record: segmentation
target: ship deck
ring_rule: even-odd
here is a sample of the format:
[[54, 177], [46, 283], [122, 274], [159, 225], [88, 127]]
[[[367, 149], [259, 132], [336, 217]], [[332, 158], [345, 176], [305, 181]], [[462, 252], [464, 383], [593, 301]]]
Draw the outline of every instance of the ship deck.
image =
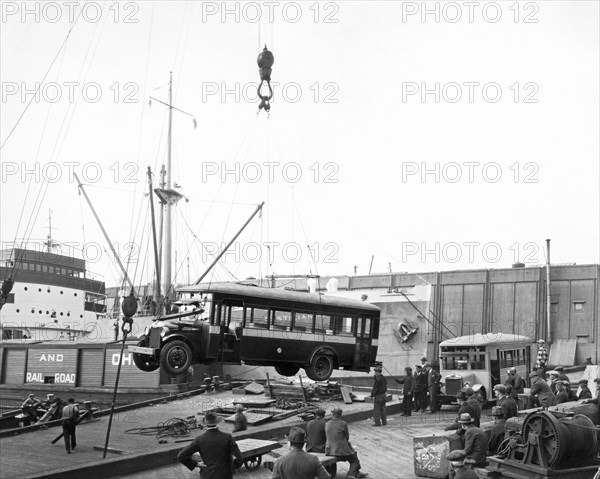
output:
[[[143, 478], [197, 477], [197, 472], [191, 472], [176, 461], [176, 454], [187, 442], [175, 443], [176, 438], [168, 437], [162, 445], [154, 435], [128, 434], [126, 430], [156, 426], [172, 418], [201, 417], [207, 409], [228, 404], [235, 400], [263, 399], [265, 395], [253, 396], [233, 395], [230, 390], [213, 394], [204, 394], [166, 403], [158, 402], [150, 406], [114, 414], [109, 446], [113, 452], [102, 460], [102, 451], [96, 450], [104, 445], [109, 417], [105, 416], [94, 422], [80, 424], [77, 428], [77, 450], [71, 454], [66, 454], [62, 439], [54, 445], [50, 443], [62, 430], [56, 427], [0, 438], [0, 458], [2, 477], [19, 479], [34, 478], [77, 478], [112, 477]], [[444, 425], [453, 421], [456, 413], [452, 407], [435, 414], [416, 414], [408, 418], [400, 416], [400, 405], [395, 396], [393, 401], [388, 403], [389, 418], [387, 427], [371, 428], [372, 403], [357, 402], [345, 406], [341, 401], [322, 403], [321, 407], [328, 410], [334, 405], [340, 405], [350, 426], [351, 442], [358, 450], [363, 469], [373, 478], [415, 478], [413, 466], [413, 438], [442, 430]], [[283, 436], [291, 426], [303, 423], [297, 416], [250, 427], [247, 431], [233, 434], [238, 439], [252, 437], [262, 439], [274, 439], [283, 441]], [[271, 476], [271, 472], [261, 466], [252, 472], [242, 467], [234, 477], [253, 478], [266, 478]], [[344, 477], [348, 467], [347, 463], [339, 463], [337, 477]], [[224, 421], [219, 426], [221, 430], [232, 432], [233, 425]], [[199, 429], [190, 433], [189, 439], [201, 433]]]

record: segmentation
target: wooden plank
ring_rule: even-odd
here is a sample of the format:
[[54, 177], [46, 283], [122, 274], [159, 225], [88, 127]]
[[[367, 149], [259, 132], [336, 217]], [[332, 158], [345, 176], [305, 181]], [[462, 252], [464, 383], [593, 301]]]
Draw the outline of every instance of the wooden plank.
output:
[[276, 441], [262, 440], [252, 438], [249, 438], [236, 441], [241, 453], [244, 458], [255, 455], [267, 453], [271, 451], [282, 447], [280, 443]]
[[261, 399], [260, 398], [244, 399], [238, 399], [237, 398], [233, 400], [233, 404], [241, 404], [245, 406], [254, 407], [267, 407], [275, 403], [277, 400], [265, 398]]
[[569, 366], [574, 365], [575, 359], [575, 355], [577, 343], [576, 339], [559, 339], [554, 341], [550, 347], [548, 364], [552, 366]]
[[345, 404], [352, 404], [351, 390], [352, 390], [350, 387], [346, 386], [342, 386], [341, 388], [340, 386], [341, 393]]

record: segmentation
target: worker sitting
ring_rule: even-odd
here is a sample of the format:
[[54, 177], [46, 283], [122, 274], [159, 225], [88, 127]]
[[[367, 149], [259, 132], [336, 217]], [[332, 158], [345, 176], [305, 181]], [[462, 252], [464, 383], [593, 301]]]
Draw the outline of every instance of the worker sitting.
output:
[[21, 407], [22, 411], [28, 416], [31, 423], [37, 422], [37, 408], [42, 404], [41, 401], [35, 398], [35, 394], [31, 393], [28, 397], [23, 403]]

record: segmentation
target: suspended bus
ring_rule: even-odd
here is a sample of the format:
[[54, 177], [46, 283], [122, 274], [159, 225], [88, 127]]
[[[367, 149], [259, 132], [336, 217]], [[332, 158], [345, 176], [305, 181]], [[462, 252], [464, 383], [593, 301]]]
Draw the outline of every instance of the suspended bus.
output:
[[477, 392], [484, 403], [496, 401], [493, 397], [493, 389], [495, 385], [504, 383], [505, 376], [502, 376], [507, 369], [514, 367], [523, 378], [527, 378], [531, 368], [531, 346], [533, 342], [529, 337], [511, 334], [497, 333], [477, 334], [453, 338], [441, 342], [439, 346], [439, 356], [440, 370], [443, 380], [442, 386], [443, 392], [438, 398], [441, 404], [449, 404], [456, 401], [456, 394], [463, 389], [467, 381], [476, 394]]
[[365, 302], [318, 294], [229, 283], [206, 284], [179, 289], [180, 305], [193, 304], [200, 305], [199, 309], [157, 320], [145, 332], [137, 346], [130, 346], [136, 365], [144, 371], [152, 371], [162, 366], [170, 375], [184, 374], [192, 364], [225, 363], [275, 367], [278, 373], [285, 376], [293, 376], [303, 367], [308, 377], [316, 381], [323, 381], [330, 377], [334, 369], [368, 372], [375, 363], [377, 354], [380, 314], [379, 308]]

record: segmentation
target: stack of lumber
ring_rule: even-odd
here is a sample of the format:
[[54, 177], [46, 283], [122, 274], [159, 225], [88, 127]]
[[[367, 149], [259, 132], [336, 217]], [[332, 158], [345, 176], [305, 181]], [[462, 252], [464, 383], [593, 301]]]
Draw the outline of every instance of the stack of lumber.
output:
[[269, 384], [269, 393], [271, 398], [285, 398], [298, 399], [306, 401], [309, 396], [308, 388], [298, 385], [288, 385], [273, 383]]

